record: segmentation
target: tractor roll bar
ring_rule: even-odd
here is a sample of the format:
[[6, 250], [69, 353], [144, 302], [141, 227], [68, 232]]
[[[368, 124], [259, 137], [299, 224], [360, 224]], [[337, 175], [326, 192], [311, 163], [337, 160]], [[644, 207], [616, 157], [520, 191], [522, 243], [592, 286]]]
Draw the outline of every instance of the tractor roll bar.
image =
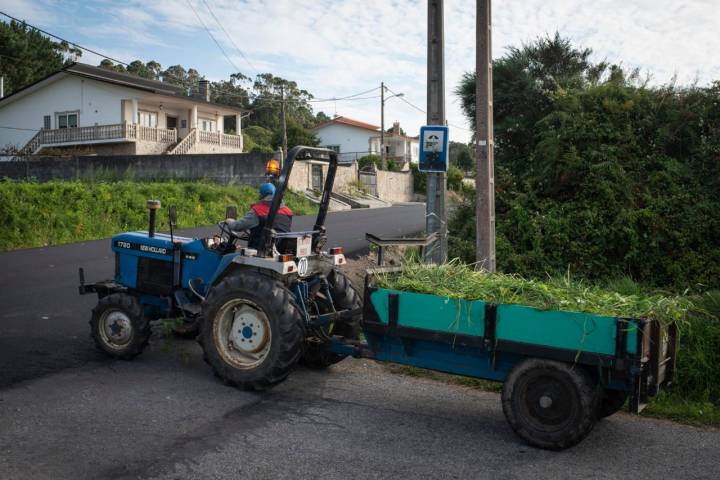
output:
[[330, 149], [302, 146], [296, 146], [289, 151], [276, 185], [276, 190], [267, 219], [266, 224], [262, 231], [259, 243], [258, 256], [263, 257], [272, 252], [274, 222], [287, 188], [289, 177], [296, 159], [316, 159], [329, 161], [329, 166], [315, 223], [312, 244], [313, 251], [317, 251], [323, 244], [319, 241], [325, 237], [325, 229], [324, 225], [328, 210], [338, 163], [338, 157], [336, 152]]

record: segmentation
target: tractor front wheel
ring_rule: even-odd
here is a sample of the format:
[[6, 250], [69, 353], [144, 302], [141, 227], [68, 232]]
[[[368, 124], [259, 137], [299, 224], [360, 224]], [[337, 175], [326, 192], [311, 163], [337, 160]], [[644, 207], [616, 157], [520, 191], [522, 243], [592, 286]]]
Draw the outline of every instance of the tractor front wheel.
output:
[[598, 388], [591, 378], [581, 367], [555, 361], [538, 359], [527, 359], [513, 368], [504, 383], [501, 397], [503, 410], [507, 420], [514, 431], [530, 445], [549, 450], [560, 450], [573, 446], [585, 438], [593, 428], [597, 420]]
[[296, 364], [301, 354], [304, 335], [304, 323], [292, 293], [280, 282], [266, 275], [252, 271], [242, 271], [224, 279], [213, 287], [203, 303], [203, 318], [198, 339], [203, 349], [206, 362], [212, 367], [215, 374], [226, 383], [249, 390], [264, 390], [284, 380]]
[[92, 312], [92, 316], [90, 321], [91, 335], [98, 349], [111, 356], [125, 360], [129, 360], [140, 354], [148, 344], [151, 333], [150, 323], [144, 314], [143, 308], [135, 297], [124, 293], [115, 293], [101, 298]]

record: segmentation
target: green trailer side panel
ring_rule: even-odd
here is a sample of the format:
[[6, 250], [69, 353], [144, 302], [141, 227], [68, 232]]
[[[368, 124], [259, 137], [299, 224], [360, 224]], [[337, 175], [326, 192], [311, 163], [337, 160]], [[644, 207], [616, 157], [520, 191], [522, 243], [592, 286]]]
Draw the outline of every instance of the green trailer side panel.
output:
[[388, 323], [388, 295], [394, 293], [399, 295], [399, 306], [398, 325], [407, 327], [477, 336], [484, 336], [485, 302], [454, 299], [432, 295], [384, 289], [379, 289], [371, 293], [371, 301], [379, 316], [382, 323]]
[[[538, 309], [522, 305], [502, 304], [497, 306], [496, 339], [613, 356], [616, 352], [616, 330], [617, 318], [585, 313]], [[416, 293], [385, 289], [377, 289], [370, 294], [371, 301], [382, 323], [389, 323], [388, 300], [390, 294], [399, 294], [398, 325], [407, 327], [484, 337], [486, 302], [461, 300], [427, 294]], [[627, 334], [627, 350], [631, 355], [637, 352], [638, 325], [631, 319]]]
[[498, 339], [594, 353], [610, 355], [615, 355], [616, 337], [616, 318], [583, 313], [549, 310], [545, 311], [530, 307], [519, 305], [498, 305], [497, 310], [497, 319], [496, 334]]

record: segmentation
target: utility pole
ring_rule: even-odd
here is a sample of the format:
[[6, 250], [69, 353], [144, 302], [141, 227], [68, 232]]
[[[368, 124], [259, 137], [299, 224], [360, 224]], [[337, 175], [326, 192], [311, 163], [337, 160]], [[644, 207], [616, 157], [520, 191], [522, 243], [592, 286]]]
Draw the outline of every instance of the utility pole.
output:
[[283, 159], [287, 158], [288, 146], [287, 132], [286, 113], [286, 103], [284, 91], [284, 85], [281, 85], [281, 104], [282, 126], [282, 133], [283, 131], [282, 139], [282, 143]]
[[477, 267], [492, 272], [496, 272], [495, 229], [494, 147], [493, 120], [493, 98], [491, 0], [477, 0], [476, 31], [476, 148], [477, 155], [476, 180], [476, 255]]
[[[428, 0], [428, 41], [427, 94], [427, 125], [446, 125], [444, 99], [444, 27], [443, 0]], [[426, 231], [428, 235], [436, 233], [439, 237], [433, 248], [427, 249], [425, 261], [431, 263], [444, 263], [447, 259], [447, 228], [445, 198], [446, 190], [446, 173], [427, 173]]]
[[384, 82], [381, 82], [381, 132], [380, 137], [381, 163], [381, 167], [385, 170], [385, 150], [384, 137], [385, 133], [384, 124], [384, 111], [385, 97], [384, 99], [385, 89]]

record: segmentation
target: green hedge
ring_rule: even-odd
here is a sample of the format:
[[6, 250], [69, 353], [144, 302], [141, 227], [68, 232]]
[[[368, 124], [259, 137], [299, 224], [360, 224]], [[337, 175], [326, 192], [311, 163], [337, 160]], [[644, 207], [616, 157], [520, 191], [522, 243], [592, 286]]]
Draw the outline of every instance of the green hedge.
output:
[[[248, 186], [227, 186], [204, 182], [143, 182], [121, 181], [109, 182], [55, 181], [42, 183], [1, 180], [0, 185], [0, 250], [51, 245], [108, 237], [122, 231], [147, 228], [147, 218], [146, 199], [160, 199], [163, 207], [158, 217], [158, 230], [168, 229], [166, 208], [173, 204], [177, 206], [179, 229], [213, 224], [223, 219], [226, 205], [235, 205], [241, 213], [258, 198], [256, 188]], [[312, 204], [306, 199], [291, 193], [286, 196], [286, 202], [298, 215], [314, 211]]]

